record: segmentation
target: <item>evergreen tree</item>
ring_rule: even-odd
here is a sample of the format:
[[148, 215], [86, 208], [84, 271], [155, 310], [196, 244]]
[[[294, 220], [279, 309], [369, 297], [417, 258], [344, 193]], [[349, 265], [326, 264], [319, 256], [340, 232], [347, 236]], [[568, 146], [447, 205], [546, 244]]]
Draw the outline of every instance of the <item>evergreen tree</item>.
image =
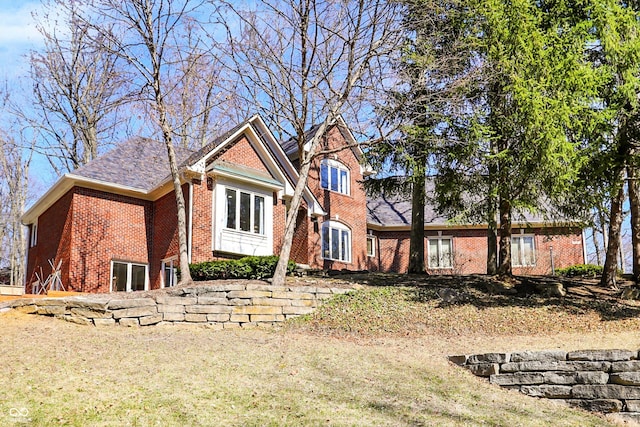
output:
[[456, 112], [463, 109], [464, 98], [460, 96], [465, 74], [470, 67], [471, 50], [464, 45], [463, 25], [464, 13], [464, 2], [459, 0], [407, 0], [399, 2], [405, 7], [403, 23], [406, 34], [406, 43], [397, 60], [398, 84], [396, 88], [388, 92], [388, 105], [379, 110], [385, 124], [394, 130], [390, 139], [369, 152], [369, 161], [380, 169], [391, 165], [392, 172], [402, 176], [390, 176], [367, 181], [369, 192], [401, 193], [412, 199], [412, 209], [409, 266], [408, 273], [421, 273], [425, 272], [424, 231], [424, 214], [426, 198], [426, 176], [430, 169], [434, 154], [447, 138], [451, 137], [449, 122]]
[[632, 233], [633, 265], [633, 273], [636, 281], [640, 272], [639, 252], [640, 238], [640, 202], [635, 181], [639, 164], [638, 151], [640, 144], [640, 130], [638, 124], [640, 117], [640, 107], [638, 97], [640, 90], [640, 26], [638, 19], [639, 5], [635, 2], [624, 2], [616, 0], [603, 0], [594, 2], [592, 9], [592, 19], [594, 31], [597, 42], [592, 46], [594, 68], [602, 73], [605, 81], [600, 92], [601, 116], [605, 123], [599, 138], [594, 138], [597, 144], [592, 150], [600, 167], [590, 169], [586, 175], [593, 181], [603, 182], [611, 197], [610, 214], [607, 251], [601, 284], [605, 286], [615, 286], [622, 217], [622, 206], [624, 202], [624, 179], [628, 178]]
[[562, 198], [577, 174], [582, 160], [572, 133], [579, 132], [577, 119], [589, 108], [596, 86], [593, 71], [584, 57], [584, 50], [590, 35], [588, 26], [580, 17], [581, 7], [571, 8], [564, 3], [548, 3], [525, 0], [476, 0], [467, 4], [474, 18], [467, 21], [472, 26], [467, 33], [475, 50], [479, 71], [475, 73], [481, 93], [475, 106], [475, 132], [468, 132], [470, 147], [455, 157], [464, 167], [446, 157], [441, 157], [439, 178], [442, 183], [438, 188], [447, 188], [446, 194], [462, 194], [466, 187], [475, 191], [466, 203], [467, 210], [483, 217], [489, 225], [489, 245], [491, 249], [492, 226], [497, 210], [499, 245], [498, 274], [511, 275], [511, 220], [529, 211], [551, 216], [554, 204]]
[[[401, 124], [401, 139], [376, 152], [380, 158], [392, 161], [407, 174], [407, 180], [416, 186], [427, 170], [435, 172], [435, 199], [438, 210], [453, 220], [488, 224], [488, 272], [511, 275], [511, 220], [533, 210], [551, 217], [554, 206], [564, 200], [566, 191], [577, 176], [583, 157], [577, 149], [583, 129], [579, 120], [591, 106], [597, 84], [596, 72], [585, 59], [584, 52], [592, 35], [582, 7], [561, 2], [546, 3], [529, 0], [474, 0], [469, 2], [446, 1], [405, 1], [405, 25], [411, 37], [403, 54], [400, 69], [405, 89], [392, 92], [392, 103], [385, 117]], [[412, 238], [423, 247], [425, 239], [416, 226], [412, 226]], [[424, 209], [423, 196], [416, 192], [413, 202], [414, 211]], [[499, 260], [496, 256], [496, 230], [499, 235]]]

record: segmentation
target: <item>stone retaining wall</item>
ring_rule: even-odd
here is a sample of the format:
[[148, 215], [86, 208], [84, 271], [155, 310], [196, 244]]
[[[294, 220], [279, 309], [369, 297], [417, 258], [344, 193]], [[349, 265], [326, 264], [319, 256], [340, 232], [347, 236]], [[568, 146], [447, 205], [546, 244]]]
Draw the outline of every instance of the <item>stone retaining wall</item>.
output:
[[242, 284], [202, 285], [169, 290], [155, 295], [147, 294], [138, 298], [133, 298], [128, 294], [126, 299], [120, 294], [101, 294], [77, 296], [64, 298], [24, 298], [7, 303], [6, 308], [12, 308], [26, 313], [53, 316], [81, 324], [100, 326], [118, 325], [127, 326], [145, 326], [163, 323], [178, 323], [201, 324], [217, 329], [268, 325], [313, 312], [322, 301], [335, 295], [347, 293], [351, 289], [314, 287], [277, 287], [266, 284]]
[[570, 352], [551, 350], [549, 351], [529, 351], [510, 353], [491, 353], [470, 355], [450, 356], [449, 361], [466, 368], [476, 375], [488, 378], [490, 382], [505, 388], [517, 390], [529, 396], [552, 399], [563, 402], [571, 406], [608, 414], [625, 421], [640, 422], [640, 351], [618, 350], [590, 350]]

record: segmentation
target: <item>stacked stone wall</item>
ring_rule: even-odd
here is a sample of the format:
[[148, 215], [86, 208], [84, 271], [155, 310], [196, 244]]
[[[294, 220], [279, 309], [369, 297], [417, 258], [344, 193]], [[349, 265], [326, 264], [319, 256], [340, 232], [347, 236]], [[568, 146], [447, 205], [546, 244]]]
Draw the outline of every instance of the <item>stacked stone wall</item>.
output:
[[342, 294], [351, 290], [346, 288], [302, 287], [278, 287], [263, 283], [250, 283], [246, 284], [209, 284], [168, 290], [164, 292], [150, 293], [141, 293], [139, 297], [114, 293], [106, 295], [102, 294], [77, 296], [62, 298], [28, 298], [11, 301], [7, 306], [26, 313], [53, 316], [79, 324], [102, 326], [116, 325], [127, 326], [144, 326], [168, 323], [200, 324], [219, 329], [271, 325], [297, 316], [311, 313], [325, 300], [337, 294]]
[[533, 397], [553, 399], [575, 407], [597, 412], [606, 413], [625, 421], [640, 422], [640, 351], [617, 350], [588, 350], [567, 352], [555, 350], [533, 352], [529, 351], [510, 353], [491, 353], [455, 356], [448, 357], [450, 361], [467, 369], [475, 375], [488, 378], [490, 382], [505, 388], [516, 390]]

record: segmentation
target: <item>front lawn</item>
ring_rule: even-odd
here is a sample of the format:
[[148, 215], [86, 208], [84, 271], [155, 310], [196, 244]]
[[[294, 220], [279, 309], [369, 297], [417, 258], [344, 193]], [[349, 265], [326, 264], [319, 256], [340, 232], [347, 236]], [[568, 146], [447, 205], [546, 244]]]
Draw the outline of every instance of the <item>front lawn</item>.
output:
[[0, 379], [0, 425], [74, 425], [201, 426], [229, 425], [248, 426], [353, 425], [357, 426], [474, 425], [609, 425], [603, 417], [501, 389], [448, 363], [445, 356], [453, 354], [532, 349], [640, 348], [640, 322], [631, 313], [632, 305], [618, 311], [599, 305], [538, 298], [508, 301], [472, 287], [461, 288], [460, 299], [446, 304], [436, 293], [438, 285], [404, 283], [400, 286], [367, 286], [358, 293], [340, 297], [312, 315], [281, 328], [214, 331], [201, 327], [162, 326], [130, 329], [121, 327], [99, 328], [75, 325], [54, 319], [11, 312], [0, 315], [0, 331], [2, 335]]

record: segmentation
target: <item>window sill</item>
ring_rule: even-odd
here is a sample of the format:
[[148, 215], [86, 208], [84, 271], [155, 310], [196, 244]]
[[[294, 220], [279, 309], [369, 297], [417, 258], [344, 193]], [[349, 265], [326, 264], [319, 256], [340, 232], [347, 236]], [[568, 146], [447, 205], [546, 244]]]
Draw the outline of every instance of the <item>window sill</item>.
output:
[[349, 193], [342, 193], [338, 191], [336, 191], [321, 187], [321, 191], [322, 190], [331, 194], [339, 195], [342, 196], [353, 199], [353, 196]]
[[257, 239], [262, 239], [266, 240], [267, 236], [264, 234], [260, 234], [247, 231], [235, 230], [236, 229], [223, 228], [222, 232], [227, 234], [241, 236], [246, 236], [251, 237]]
[[322, 257], [323, 261], [333, 262], [345, 264], [352, 264], [352, 262], [351, 261], [347, 261], [336, 259], [326, 258]]

